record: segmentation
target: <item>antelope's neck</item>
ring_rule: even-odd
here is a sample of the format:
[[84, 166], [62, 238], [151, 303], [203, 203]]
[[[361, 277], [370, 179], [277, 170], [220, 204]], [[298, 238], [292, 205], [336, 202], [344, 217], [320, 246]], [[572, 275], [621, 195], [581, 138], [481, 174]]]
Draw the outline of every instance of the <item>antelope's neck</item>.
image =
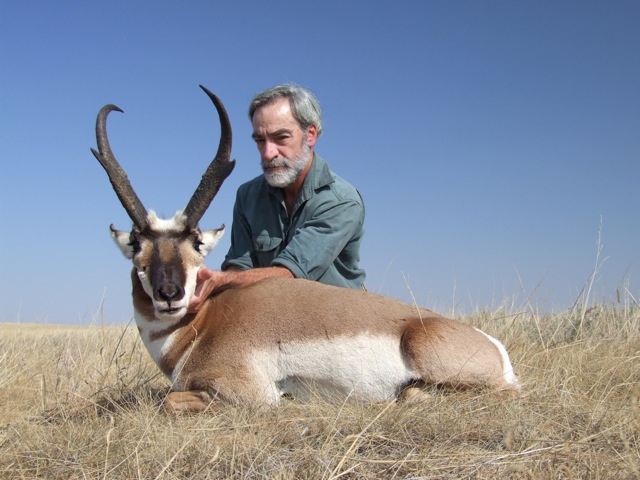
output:
[[200, 325], [202, 321], [194, 314], [188, 314], [181, 318], [173, 321], [161, 320], [156, 317], [152, 301], [146, 293], [134, 269], [132, 273], [134, 315], [140, 336], [152, 359], [164, 374], [173, 382], [177, 381], [182, 364], [186, 359], [193, 344], [198, 339], [202, 329]]

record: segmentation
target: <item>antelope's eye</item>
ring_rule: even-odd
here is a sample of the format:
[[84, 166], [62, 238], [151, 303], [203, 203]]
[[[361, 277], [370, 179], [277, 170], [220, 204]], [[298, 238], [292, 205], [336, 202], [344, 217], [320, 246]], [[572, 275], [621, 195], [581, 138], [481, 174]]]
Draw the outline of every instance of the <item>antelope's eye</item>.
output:
[[134, 255], [140, 252], [141, 248], [140, 246], [140, 242], [136, 240], [133, 240], [129, 242], [128, 245], [132, 248]]
[[196, 251], [200, 253], [201, 253], [200, 247], [205, 244], [198, 238], [197, 237], [194, 241], [193, 246]]

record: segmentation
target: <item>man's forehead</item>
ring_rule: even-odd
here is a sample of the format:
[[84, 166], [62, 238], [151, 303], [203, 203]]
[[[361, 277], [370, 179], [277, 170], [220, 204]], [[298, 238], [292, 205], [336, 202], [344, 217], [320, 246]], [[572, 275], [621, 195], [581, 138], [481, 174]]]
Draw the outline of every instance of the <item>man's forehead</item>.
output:
[[259, 108], [254, 114], [252, 121], [252, 125], [254, 129], [254, 133], [266, 133], [271, 134], [278, 131], [287, 130], [292, 131], [300, 128], [297, 121], [294, 117], [290, 107], [289, 101], [285, 98], [281, 98]]

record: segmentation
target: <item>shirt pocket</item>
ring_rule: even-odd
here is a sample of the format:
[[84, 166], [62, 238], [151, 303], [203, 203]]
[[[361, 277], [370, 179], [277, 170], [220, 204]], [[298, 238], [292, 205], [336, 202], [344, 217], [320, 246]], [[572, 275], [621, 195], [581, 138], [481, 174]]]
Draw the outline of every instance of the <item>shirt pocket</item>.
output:
[[262, 268], [271, 266], [271, 263], [279, 252], [282, 242], [282, 238], [272, 237], [265, 232], [263, 232], [253, 239], [256, 262], [257, 267]]

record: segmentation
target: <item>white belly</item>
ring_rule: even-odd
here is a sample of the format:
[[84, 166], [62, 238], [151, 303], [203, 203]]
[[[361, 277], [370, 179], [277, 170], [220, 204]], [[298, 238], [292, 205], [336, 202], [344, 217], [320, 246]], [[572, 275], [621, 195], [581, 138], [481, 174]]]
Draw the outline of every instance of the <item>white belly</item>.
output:
[[267, 376], [272, 380], [279, 394], [289, 394], [298, 399], [307, 400], [316, 395], [326, 398], [348, 398], [365, 401], [386, 401], [396, 397], [400, 389], [417, 376], [408, 368], [401, 356], [398, 337], [384, 337], [362, 334], [354, 337], [343, 337], [305, 342], [281, 344], [278, 349], [259, 352], [254, 358], [256, 368], [266, 369]]

